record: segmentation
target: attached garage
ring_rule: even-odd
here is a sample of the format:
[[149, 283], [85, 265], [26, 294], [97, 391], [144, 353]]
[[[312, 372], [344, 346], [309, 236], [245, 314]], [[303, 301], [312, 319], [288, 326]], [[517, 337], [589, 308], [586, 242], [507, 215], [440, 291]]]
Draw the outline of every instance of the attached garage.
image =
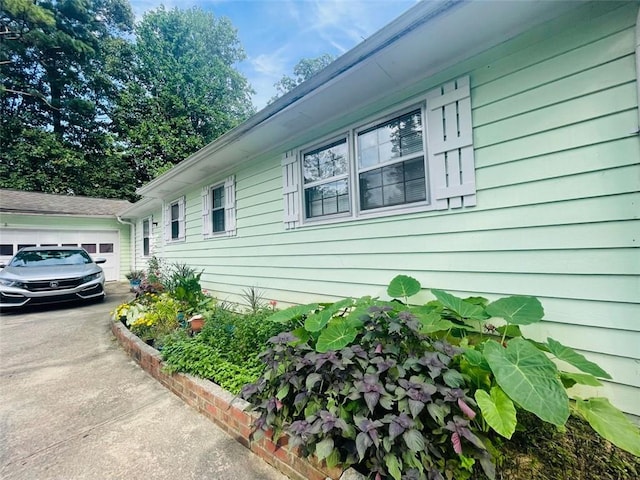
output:
[[93, 258], [101, 257], [107, 260], [103, 267], [107, 281], [122, 280], [130, 268], [131, 244], [130, 225], [118, 219], [118, 213], [131, 205], [128, 201], [71, 196], [66, 196], [8, 190], [0, 190], [0, 263], [4, 263], [21, 248], [27, 246], [80, 246], [88, 251]]

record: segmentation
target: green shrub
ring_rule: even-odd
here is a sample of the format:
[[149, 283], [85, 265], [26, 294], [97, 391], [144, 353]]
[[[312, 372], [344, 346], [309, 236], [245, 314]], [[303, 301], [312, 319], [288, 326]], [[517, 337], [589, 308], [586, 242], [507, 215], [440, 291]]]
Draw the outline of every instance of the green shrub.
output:
[[284, 325], [264, 320], [273, 312], [259, 309], [256, 313], [243, 314], [220, 308], [205, 313], [205, 325], [201, 333], [193, 337], [182, 337], [166, 342], [162, 352], [166, 367], [169, 371], [189, 373], [200, 377], [210, 379], [233, 393], [238, 393], [243, 385], [254, 382], [264, 370], [264, 366], [257, 356], [265, 347], [268, 338], [286, 329]]
[[[400, 275], [389, 284], [388, 295], [404, 301], [383, 302], [372, 298], [347, 299], [331, 304], [309, 304], [277, 312], [269, 319], [273, 322], [299, 321], [299, 329], [270, 338], [271, 347], [262, 356], [267, 368], [259, 380], [243, 389], [242, 396], [253, 404], [260, 415], [256, 425], [259, 431], [288, 432], [293, 442], [330, 465], [356, 465], [375, 475], [399, 478], [469, 479], [480, 466], [489, 479], [495, 476], [492, 458], [499, 454], [494, 445], [498, 434], [509, 439], [517, 425], [517, 411], [525, 410], [560, 428], [567, 421], [571, 409], [588, 421], [597, 432], [621, 448], [639, 455], [640, 435], [637, 428], [603, 398], [571, 400], [566, 389], [576, 384], [599, 385], [596, 376], [609, 378], [608, 374], [578, 353], [550, 338], [544, 344], [525, 339], [519, 327], [541, 321], [544, 311], [535, 297], [513, 296], [490, 302], [482, 298], [461, 299], [441, 290], [431, 290], [437, 300], [420, 307], [408, 307], [408, 299], [422, 289], [416, 279]], [[568, 362], [583, 373], [561, 372], [549, 356]], [[489, 322], [490, 318], [505, 324], [499, 327]]]

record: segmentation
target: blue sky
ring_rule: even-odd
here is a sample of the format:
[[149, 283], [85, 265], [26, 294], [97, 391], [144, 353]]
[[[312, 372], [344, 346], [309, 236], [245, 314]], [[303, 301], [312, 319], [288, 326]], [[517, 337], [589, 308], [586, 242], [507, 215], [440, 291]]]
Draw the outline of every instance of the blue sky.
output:
[[353, 47], [410, 8], [418, 0], [130, 0], [137, 19], [141, 18], [145, 11], [152, 10], [163, 4], [167, 8], [188, 8], [195, 6], [212, 11], [217, 16], [227, 16], [238, 30], [238, 35], [247, 55], [247, 59], [238, 65], [238, 69], [246, 76], [256, 92], [253, 98], [254, 105], [260, 110], [276, 92], [273, 86], [284, 74], [292, 75], [294, 65], [302, 58], [313, 58], [325, 53], [339, 56]]

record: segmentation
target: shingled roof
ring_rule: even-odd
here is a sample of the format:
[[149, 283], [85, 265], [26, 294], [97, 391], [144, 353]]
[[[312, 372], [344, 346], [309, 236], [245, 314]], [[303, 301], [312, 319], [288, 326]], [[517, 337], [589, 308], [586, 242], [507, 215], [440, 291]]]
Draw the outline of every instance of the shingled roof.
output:
[[60, 195], [4, 189], [0, 189], [0, 212], [10, 213], [77, 215], [100, 216], [115, 216], [132, 204], [128, 201], [77, 196]]

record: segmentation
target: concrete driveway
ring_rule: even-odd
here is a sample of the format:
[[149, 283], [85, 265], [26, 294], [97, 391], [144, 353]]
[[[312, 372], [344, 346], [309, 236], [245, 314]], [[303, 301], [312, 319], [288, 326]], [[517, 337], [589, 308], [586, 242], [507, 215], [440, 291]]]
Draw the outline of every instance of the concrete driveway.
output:
[[286, 478], [267, 465], [165, 389], [129, 359], [111, 336], [109, 311], [130, 295], [122, 284], [110, 284], [107, 291], [108, 297], [104, 303], [3, 313], [0, 319], [0, 478], [33, 480], [56, 479], [162, 479], [166, 480], [205, 479], [241, 480]]

